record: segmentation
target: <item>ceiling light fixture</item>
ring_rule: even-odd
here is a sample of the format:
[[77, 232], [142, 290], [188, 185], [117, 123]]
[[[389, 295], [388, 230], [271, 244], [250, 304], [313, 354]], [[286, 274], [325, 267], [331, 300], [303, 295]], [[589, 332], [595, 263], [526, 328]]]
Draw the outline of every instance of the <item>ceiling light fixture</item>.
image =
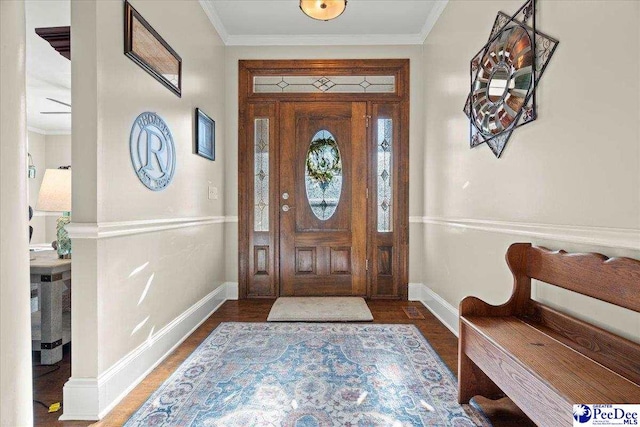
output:
[[317, 20], [328, 21], [336, 18], [344, 12], [347, 4], [347, 0], [300, 0], [299, 6], [303, 13], [312, 18]]

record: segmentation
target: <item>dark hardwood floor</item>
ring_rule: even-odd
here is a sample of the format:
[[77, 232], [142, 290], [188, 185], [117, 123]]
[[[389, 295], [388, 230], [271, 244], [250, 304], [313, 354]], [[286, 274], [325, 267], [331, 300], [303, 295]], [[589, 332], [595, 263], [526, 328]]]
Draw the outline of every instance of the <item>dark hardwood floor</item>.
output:
[[[50, 414], [42, 405], [34, 403], [35, 426], [121, 426], [151, 394], [221, 322], [229, 321], [250, 322], [265, 322], [274, 300], [243, 300], [241, 301], [227, 301], [146, 378], [118, 405], [99, 423], [81, 422], [57, 421], [62, 411]], [[457, 372], [457, 338], [425, 308], [419, 302], [385, 301], [367, 301], [376, 323], [412, 323], [416, 325], [452, 371]], [[34, 398], [48, 404], [62, 400], [62, 389], [71, 372], [70, 349], [66, 345], [63, 360], [59, 364], [60, 368], [46, 375], [34, 378]], [[535, 426], [508, 398], [495, 401], [480, 398], [476, 398], [486, 415], [495, 427], [520, 427]], [[424, 315], [425, 319], [409, 319], [402, 308], [408, 306], [416, 307]], [[41, 375], [54, 368], [35, 365], [40, 361], [34, 355], [34, 376]]]

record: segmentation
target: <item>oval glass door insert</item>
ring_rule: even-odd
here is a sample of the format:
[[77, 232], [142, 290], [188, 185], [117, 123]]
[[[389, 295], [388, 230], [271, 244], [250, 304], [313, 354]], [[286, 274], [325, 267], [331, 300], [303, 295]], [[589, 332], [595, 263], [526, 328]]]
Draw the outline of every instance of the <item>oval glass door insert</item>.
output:
[[342, 166], [339, 148], [334, 136], [328, 130], [320, 130], [312, 138], [306, 158], [305, 177], [306, 193], [309, 204], [315, 216], [321, 220], [328, 220], [335, 213], [340, 199], [342, 187]]

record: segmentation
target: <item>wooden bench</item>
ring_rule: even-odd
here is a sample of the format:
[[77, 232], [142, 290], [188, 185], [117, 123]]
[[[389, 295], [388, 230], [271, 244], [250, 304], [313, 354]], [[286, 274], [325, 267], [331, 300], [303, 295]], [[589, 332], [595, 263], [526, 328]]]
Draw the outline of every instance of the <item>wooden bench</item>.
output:
[[499, 306], [492, 306], [475, 297], [466, 297], [459, 305], [459, 403], [466, 403], [477, 394], [494, 400], [507, 395], [535, 423], [542, 426], [571, 426], [573, 404], [605, 404], [640, 403], [640, 345], [531, 299], [531, 279], [535, 279], [640, 313], [640, 261], [628, 258], [608, 258], [600, 254], [569, 254], [563, 251], [556, 252], [522, 243], [510, 245], [506, 255], [506, 261], [514, 277], [514, 290], [508, 302]]

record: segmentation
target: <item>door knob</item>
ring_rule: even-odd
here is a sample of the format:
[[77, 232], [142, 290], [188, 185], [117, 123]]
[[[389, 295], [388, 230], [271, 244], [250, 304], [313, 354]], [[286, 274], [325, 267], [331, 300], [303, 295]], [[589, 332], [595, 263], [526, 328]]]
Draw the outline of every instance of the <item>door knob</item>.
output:
[[286, 204], [282, 206], [282, 209], [284, 212], [288, 212], [290, 209], [289, 205]]
[[285, 192], [282, 195], [282, 199], [287, 200], [289, 197], [289, 193]]

